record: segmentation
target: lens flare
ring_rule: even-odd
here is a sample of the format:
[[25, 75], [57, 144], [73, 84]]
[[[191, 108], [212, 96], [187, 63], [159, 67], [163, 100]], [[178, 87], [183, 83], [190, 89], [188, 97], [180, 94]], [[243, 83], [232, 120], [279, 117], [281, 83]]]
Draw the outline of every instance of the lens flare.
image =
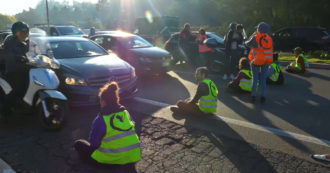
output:
[[146, 11], [145, 14], [145, 16], [149, 23], [152, 23], [153, 21], [153, 17], [150, 11]]

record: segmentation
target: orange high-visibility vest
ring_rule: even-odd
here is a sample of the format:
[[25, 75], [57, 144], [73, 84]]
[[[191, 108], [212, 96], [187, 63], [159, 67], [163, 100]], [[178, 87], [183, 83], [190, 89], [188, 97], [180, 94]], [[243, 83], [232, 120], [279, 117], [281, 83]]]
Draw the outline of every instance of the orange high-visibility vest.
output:
[[268, 34], [264, 33], [256, 33], [255, 36], [255, 38], [258, 44], [258, 47], [256, 48], [252, 48], [249, 54], [249, 60], [253, 62], [254, 65], [258, 65], [271, 64], [273, 61], [273, 43], [272, 39]]
[[[199, 44], [199, 52], [202, 53], [206, 52], [210, 52], [213, 50], [211, 48], [207, 47], [207, 45], [203, 43], [201, 44]], [[206, 35], [202, 35], [199, 40], [200, 42], [207, 39], [207, 36]]]

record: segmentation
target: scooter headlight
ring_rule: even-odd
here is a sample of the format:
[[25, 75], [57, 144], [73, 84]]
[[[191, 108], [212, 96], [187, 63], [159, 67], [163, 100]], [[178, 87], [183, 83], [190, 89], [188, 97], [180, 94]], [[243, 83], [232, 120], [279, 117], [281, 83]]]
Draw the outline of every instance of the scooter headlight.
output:
[[71, 85], [82, 86], [87, 86], [87, 82], [83, 79], [81, 79], [74, 77], [66, 77], [65, 82], [67, 85]]

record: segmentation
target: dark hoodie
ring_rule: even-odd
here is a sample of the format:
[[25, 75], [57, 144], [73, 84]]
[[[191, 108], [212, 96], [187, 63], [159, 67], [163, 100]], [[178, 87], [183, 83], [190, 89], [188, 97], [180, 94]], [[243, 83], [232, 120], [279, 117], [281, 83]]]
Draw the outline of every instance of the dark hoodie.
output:
[[101, 110], [95, 119], [94, 119], [91, 131], [89, 140], [92, 148], [95, 149], [97, 149], [100, 145], [103, 138], [106, 134], [106, 125], [103, 118], [103, 115], [109, 115], [115, 113], [124, 111], [126, 108], [123, 106], [119, 104], [115, 105], [111, 105], [101, 109]]

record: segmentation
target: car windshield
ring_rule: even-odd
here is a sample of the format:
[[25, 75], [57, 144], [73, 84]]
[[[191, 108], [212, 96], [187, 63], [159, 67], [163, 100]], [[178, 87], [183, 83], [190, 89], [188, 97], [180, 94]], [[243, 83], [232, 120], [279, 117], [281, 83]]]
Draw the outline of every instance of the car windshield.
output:
[[83, 35], [83, 32], [81, 31], [77, 28], [73, 26], [68, 26], [66, 27], [57, 27], [57, 28], [61, 35]]
[[224, 39], [217, 35], [212, 33], [209, 33], [211, 34], [207, 34], [212, 38], [215, 38], [216, 39], [218, 43], [224, 44]]
[[78, 58], [83, 57], [89, 57], [105, 55], [108, 53], [92, 42], [90, 41], [51, 41], [49, 45], [52, 51], [55, 58], [58, 59]]
[[142, 38], [138, 36], [132, 36], [130, 37], [122, 37], [122, 39], [120, 39], [120, 42], [127, 48], [140, 48], [149, 47], [153, 47], [153, 45], [147, 41]]

